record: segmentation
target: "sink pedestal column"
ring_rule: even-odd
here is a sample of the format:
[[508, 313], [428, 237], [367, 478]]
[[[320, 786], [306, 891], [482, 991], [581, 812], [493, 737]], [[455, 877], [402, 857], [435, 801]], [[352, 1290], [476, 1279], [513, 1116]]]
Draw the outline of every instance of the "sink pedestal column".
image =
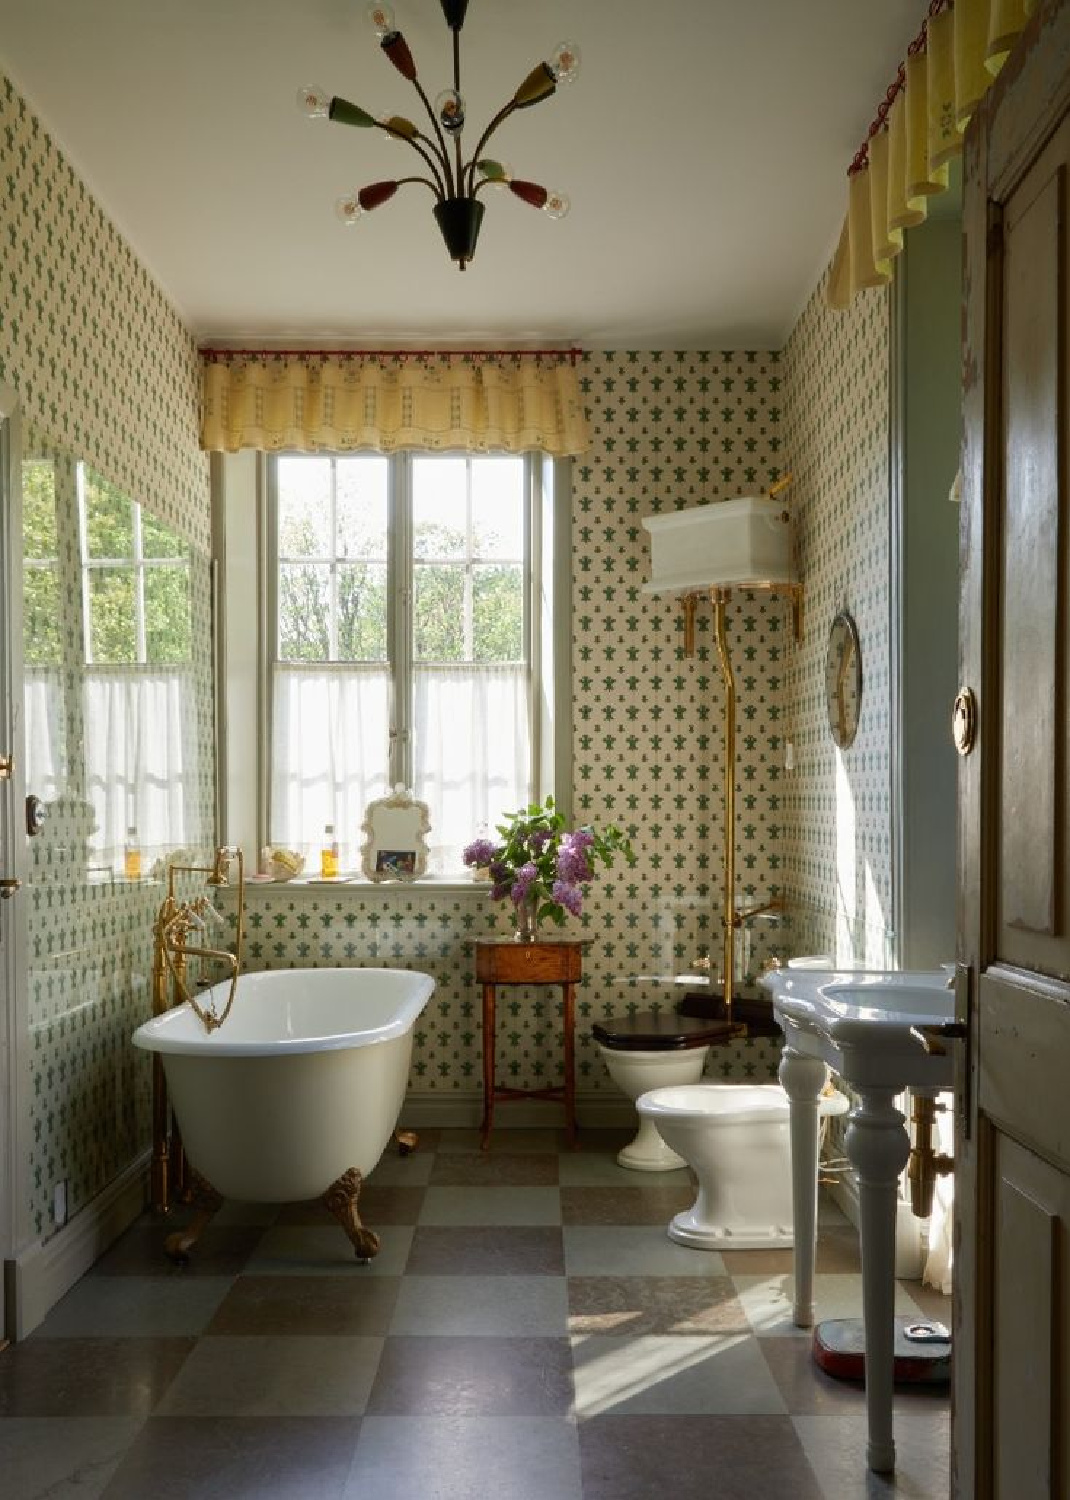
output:
[[868, 1428], [867, 1463], [875, 1473], [893, 1473], [895, 1466], [895, 1448], [893, 1436], [895, 1237], [899, 1180], [909, 1157], [909, 1139], [904, 1115], [894, 1107], [895, 1088], [866, 1086], [861, 1092], [861, 1103], [850, 1114], [845, 1144], [847, 1155], [858, 1173], [865, 1338], [865, 1379]]
[[800, 1327], [812, 1327], [815, 1319], [813, 1282], [814, 1276], [817, 1218], [819, 1132], [818, 1101], [828, 1075], [824, 1062], [786, 1046], [782, 1054], [778, 1075], [790, 1102], [790, 1120], [794, 1253], [794, 1323]]

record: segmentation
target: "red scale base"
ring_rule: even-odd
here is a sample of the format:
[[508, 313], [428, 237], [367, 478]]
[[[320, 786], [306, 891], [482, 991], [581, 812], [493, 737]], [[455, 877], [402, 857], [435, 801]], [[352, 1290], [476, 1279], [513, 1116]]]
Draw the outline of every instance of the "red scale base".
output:
[[[949, 1384], [951, 1371], [951, 1336], [945, 1325], [926, 1319], [897, 1317], [895, 1321], [894, 1378], [897, 1385], [944, 1385]], [[860, 1319], [825, 1320], [815, 1327], [813, 1337], [813, 1357], [816, 1364], [827, 1373], [837, 1379], [864, 1382], [865, 1366], [864, 1325]]]

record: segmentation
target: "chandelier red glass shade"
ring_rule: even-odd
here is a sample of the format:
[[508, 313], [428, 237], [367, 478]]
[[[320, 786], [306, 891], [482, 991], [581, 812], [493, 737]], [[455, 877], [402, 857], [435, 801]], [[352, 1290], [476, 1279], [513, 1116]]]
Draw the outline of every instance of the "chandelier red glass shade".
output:
[[492, 117], [467, 160], [461, 147], [467, 112], [460, 79], [460, 38], [469, 0], [439, 0], [453, 43], [453, 84], [431, 100], [422, 86], [414, 58], [388, 4], [372, 3], [366, 9], [385, 56], [415, 90], [431, 125], [429, 132], [401, 114], [376, 118], [353, 102], [311, 86], [298, 90], [298, 103], [307, 116], [364, 129], [378, 129], [411, 147], [427, 169], [409, 176], [371, 183], [338, 199], [335, 212], [349, 226], [393, 197], [399, 188], [411, 183], [426, 186], [436, 197], [433, 212], [451, 258], [463, 269], [474, 254], [485, 207], [479, 195], [487, 187], [507, 187], [518, 199], [558, 219], [569, 210], [569, 198], [539, 184], [513, 177], [507, 165], [484, 154], [489, 140], [509, 115], [540, 103], [576, 77], [581, 59], [577, 46], [564, 41], [526, 76], [509, 100]]

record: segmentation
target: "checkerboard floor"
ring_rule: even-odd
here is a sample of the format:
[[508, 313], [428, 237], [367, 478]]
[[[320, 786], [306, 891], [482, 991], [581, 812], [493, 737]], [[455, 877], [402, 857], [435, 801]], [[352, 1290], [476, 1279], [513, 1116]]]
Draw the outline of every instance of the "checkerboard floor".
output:
[[[0, 1488], [6, 1500], [65, 1495], [130, 1500], [206, 1497], [248, 1500], [448, 1500], [736, 1500], [842, 1500], [904, 1491], [916, 1500], [947, 1495], [948, 1405], [946, 1395], [916, 1392], [897, 1395], [898, 1485], [866, 1475], [864, 1394], [821, 1373], [811, 1362], [808, 1336], [790, 1323], [791, 1252], [702, 1253], [669, 1242], [664, 1225], [694, 1197], [687, 1172], [646, 1176], [616, 1166], [622, 1132], [584, 1132], [574, 1152], [556, 1131], [496, 1129], [490, 1153], [480, 1153], [475, 1131], [423, 1131], [417, 1153], [402, 1159], [390, 1148], [361, 1195], [361, 1217], [383, 1237], [378, 1259], [359, 1267], [342, 1232], [318, 1205], [226, 1205], [203, 1237], [188, 1268], [174, 1269], [161, 1254], [166, 1228], [146, 1215], [115, 1244], [28, 1340], [0, 1354]], [[819, 1317], [861, 1315], [857, 1234], [835, 1209], [822, 1204], [816, 1281]], [[898, 1286], [899, 1311], [950, 1319], [946, 1299], [907, 1282]]]

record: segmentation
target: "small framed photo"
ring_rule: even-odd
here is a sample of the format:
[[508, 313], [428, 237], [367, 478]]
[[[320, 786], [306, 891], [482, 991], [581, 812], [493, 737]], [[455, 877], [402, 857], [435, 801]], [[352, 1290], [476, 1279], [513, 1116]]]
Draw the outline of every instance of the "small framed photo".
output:
[[386, 877], [414, 878], [416, 867], [416, 849], [404, 850], [378, 849], [376, 853], [375, 872]]
[[361, 852], [361, 864], [364, 875], [372, 881], [414, 881], [426, 873], [428, 853], [426, 839], [429, 828], [429, 812], [426, 804], [417, 800], [404, 787], [396, 787], [391, 795], [371, 802], [367, 808], [363, 828], [364, 839]]

